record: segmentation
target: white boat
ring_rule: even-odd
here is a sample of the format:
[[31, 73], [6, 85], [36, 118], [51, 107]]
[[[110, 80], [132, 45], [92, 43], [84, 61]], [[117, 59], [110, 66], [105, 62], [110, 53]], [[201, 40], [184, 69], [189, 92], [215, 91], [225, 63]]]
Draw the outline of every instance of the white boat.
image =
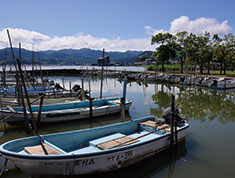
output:
[[[50, 123], [64, 121], [71, 121], [80, 119], [89, 118], [90, 116], [90, 102], [87, 100], [83, 101], [78, 101], [65, 103], [53, 104], [44, 105], [42, 106], [40, 123]], [[94, 100], [92, 102], [92, 116], [95, 117], [112, 114], [120, 112], [121, 110], [120, 98], [108, 98], [104, 99], [100, 99]], [[9, 107], [8, 105], [8, 107], [0, 109], [0, 117], [2, 116], [7, 117], [6, 122], [11, 125], [23, 124], [24, 122], [24, 113], [22, 109], [22, 107]], [[32, 110], [35, 117], [36, 119], [38, 114], [39, 109], [39, 105], [34, 105], [33, 107], [32, 105]], [[128, 110], [130, 108], [132, 101], [130, 100], [126, 100], [125, 103], [125, 110]], [[31, 118], [30, 113], [29, 107], [27, 107], [26, 111], [28, 115], [28, 118]], [[11, 114], [16, 113], [11, 117], [9, 117], [9, 115], [13, 115]]]
[[[172, 142], [170, 142], [170, 125], [166, 123], [157, 121], [155, 117], [150, 116], [150, 117], [141, 118], [132, 121], [94, 128], [69, 132], [24, 138], [10, 141], [5, 143], [0, 146], [0, 152], [4, 157], [12, 162], [27, 175], [32, 177], [76, 175], [91, 174], [110, 171], [128, 166], [143, 160], [156, 154], [159, 152], [169, 148]], [[177, 142], [185, 141], [186, 131], [189, 126], [184, 120], [179, 120], [177, 123]]]
[[180, 76], [182, 77], [180, 83], [182, 85], [194, 85], [196, 80], [196, 77], [191, 75], [187, 76]]
[[211, 80], [209, 77], [199, 77], [196, 79], [196, 83], [195, 81], [196, 86], [207, 87], [209, 87], [209, 84]]
[[211, 83], [210, 88], [215, 89], [230, 89], [235, 88], [235, 79], [231, 79], [217, 78], [219, 79], [214, 79], [212, 85]]

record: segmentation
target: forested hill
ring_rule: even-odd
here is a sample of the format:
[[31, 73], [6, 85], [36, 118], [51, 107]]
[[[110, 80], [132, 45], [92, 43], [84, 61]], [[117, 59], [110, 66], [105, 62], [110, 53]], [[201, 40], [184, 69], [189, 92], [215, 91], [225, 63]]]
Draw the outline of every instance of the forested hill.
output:
[[[97, 63], [97, 59], [102, 56], [102, 50], [93, 50], [85, 48], [77, 50], [73, 49], [65, 49], [56, 51], [56, 50], [34, 52], [34, 56], [32, 52], [33, 51], [23, 49], [21, 50], [22, 62], [22, 63], [31, 64], [32, 62], [33, 55], [35, 63], [39, 63], [39, 59], [43, 64], [54, 64], [58, 65], [62, 64], [65, 65], [78, 64], [76, 63], [84, 64], [88, 64]], [[110, 56], [110, 62], [114, 62], [126, 64], [134, 64], [138, 55], [139, 55], [144, 51], [127, 51], [125, 52], [105, 52], [105, 56]], [[0, 52], [0, 64], [6, 59], [7, 63], [13, 63], [10, 47], [6, 49], [1, 49]], [[14, 52], [15, 58], [18, 58], [19, 54], [19, 49], [17, 48], [13, 48]]]

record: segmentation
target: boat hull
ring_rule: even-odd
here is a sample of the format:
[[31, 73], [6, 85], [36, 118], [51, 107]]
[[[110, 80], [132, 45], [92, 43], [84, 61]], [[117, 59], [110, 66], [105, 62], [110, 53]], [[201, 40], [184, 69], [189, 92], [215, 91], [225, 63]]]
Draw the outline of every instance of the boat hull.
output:
[[[153, 140], [151, 142], [143, 144], [138, 146], [111, 152], [111, 153], [89, 156], [77, 157], [75, 153], [74, 156], [70, 158], [52, 159], [28, 159], [12, 157], [6, 155], [5, 157], [10, 160], [18, 167], [27, 175], [34, 177], [51, 176], [78, 175], [87, 174], [91, 174], [110, 171], [125, 167], [134, 164], [152, 156], [170, 147], [170, 138], [169, 140], [170, 135], [166, 135], [164, 138]], [[186, 129], [178, 131], [178, 142], [184, 141], [186, 134]]]
[[[81, 119], [90, 118], [90, 109], [89, 107], [85, 107], [83, 108], [77, 108], [61, 110], [42, 112], [41, 115], [40, 123], [52, 123], [59, 122], [72, 121]], [[113, 114], [117, 113], [121, 111], [121, 108], [120, 104], [116, 103], [112, 105], [93, 106], [92, 111], [92, 117], [96, 117]], [[8, 118], [6, 121], [9, 125], [19, 125], [24, 123], [24, 115], [22, 111], [21, 111]], [[5, 111], [3, 112], [1, 111], [3, 115], [4, 118], [7, 117], [13, 113], [9, 111]], [[130, 106], [131, 106], [132, 102], [128, 100], [125, 105], [125, 110], [129, 110]], [[34, 117], [37, 118], [38, 113], [34, 111]], [[31, 118], [31, 116], [28, 111], [28, 114], [27, 112], [28, 118]]]

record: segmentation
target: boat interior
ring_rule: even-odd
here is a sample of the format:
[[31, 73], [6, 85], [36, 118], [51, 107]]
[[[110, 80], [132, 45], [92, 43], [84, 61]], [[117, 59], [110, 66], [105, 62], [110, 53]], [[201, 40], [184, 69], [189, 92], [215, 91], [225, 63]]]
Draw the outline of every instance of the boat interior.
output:
[[[119, 149], [121, 148], [148, 142], [170, 134], [170, 125], [165, 123], [160, 123], [154, 119], [156, 117], [150, 117], [148, 118], [143, 118], [140, 120], [131, 121], [123, 123], [116, 124], [108, 126], [71, 132], [68, 132], [57, 134], [46, 135], [42, 137], [39, 136], [22, 139], [4, 145], [4, 149], [6, 150], [24, 155], [37, 156], [48, 155], [46, 156], [65, 155], [80, 155], [89, 154], [108, 151], [112, 149]], [[185, 123], [178, 123], [177, 130], [179, 130], [188, 125]]]

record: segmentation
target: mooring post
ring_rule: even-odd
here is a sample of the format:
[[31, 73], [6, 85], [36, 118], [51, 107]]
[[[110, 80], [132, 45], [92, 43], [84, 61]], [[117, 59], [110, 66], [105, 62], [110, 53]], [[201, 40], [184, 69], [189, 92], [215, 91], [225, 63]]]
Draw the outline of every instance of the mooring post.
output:
[[82, 83], [82, 90], [84, 90], [84, 78], [82, 73], [81, 85]]
[[123, 83], [123, 93], [124, 103], [126, 99], [126, 94], [127, 82], [127, 78], [125, 76]]
[[19, 77], [18, 72], [17, 65], [14, 54], [13, 49], [13, 48], [10, 35], [9, 31], [7, 28], [7, 32], [9, 40], [11, 50], [12, 58], [14, 62], [16, 74], [15, 77], [16, 75], [16, 88], [15, 92], [17, 92], [17, 97], [18, 95], [17, 100], [18, 98], [17, 102], [19, 102], [16, 104], [20, 105], [20, 101], [19, 88], [18, 86], [19, 82]]
[[69, 84], [70, 96], [72, 96], [72, 90], [71, 86], [71, 82], [70, 80]]
[[120, 102], [121, 115], [123, 123], [125, 120], [125, 101], [123, 97], [121, 97]]
[[[22, 84], [20, 84], [19, 82], [19, 84], [18, 89], [19, 87], [19, 93], [21, 97], [21, 103], [23, 107], [24, 119], [24, 126], [25, 130], [27, 133], [31, 133], [32, 131], [31, 124], [29, 122], [26, 110], [25, 102], [24, 99], [23, 88]], [[21, 43], [19, 43], [19, 59], [21, 62]], [[22, 83], [22, 80], [21, 82]]]
[[177, 147], [178, 137], [177, 124], [177, 118], [173, 119], [175, 120], [174, 124], [175, 128], [174, 127], [175, 131], [174, 129], [175, 135], [175, 143]]
[[[4, 127], [4, 132], [6, 132], [6, 121], [5, 121], [3, 112], [2, 111], [2, 115]], [[3, 110], [3, 108], [2, 99], [0, 97], [1, 105], [1, 110]]]
[[103, 79], [104, 65], [104, 55], [105, 49], [103, 49], [102, 58], [102, 63], [101, 76], [101, 80], [100, 93], [100, 99], [102, 99], [102, 95], [103, 83]]
[[88, 101], [89, 99], [90, 112], [90, 119], [94, 118], [93, 117], [93, 105], [92, 101], [95, 99], [90, 97], [89, 97]]
[[31, 121], [32, 119], [33, 126], [35, 130], [36, 135], [38, 135], [38, 132], [37, 127], [35, 122], [33, 113], [30, 102], [28, 95], [27, 89], [24, 81], [24, 77], [22, 72], [21, 65], [19, 59], [17, 59], [18, 68], [20, 73], [21, 80], [23, 85], [24, 90], [27, 101], [31, 116]]
[[64, 89], [65, 89], [64, 76], [62, 74], [62, 84]]
[[170, 142], [170, 146], [173, 147], [174, 139], [174, 118], [175, 120], [174, 115], [174, 103], [175, 97], [172, 93], [172, 97], [171, 110], [171, 118], [170, 123], [171, 129]]
[[41, 113], [42, 109], [43, 101], [45, 94], [41, 93], [40, 95], [42, 96], [40, 99], [39, 108], [38, 112], [37, 123], [39, 127], [40, 125]]
[[24, 98], [22, 86], [23, 85], [19, 84], [20, 92], [21, 94], [22, 104], [24, 116], [24, 126], [26, 133], [31, 133], [32, 131], [31, 124], [29, 122], [27, 114], [26, 109]]
[[91, 97], [91, 87], [90, 80], [88, 81], [89, 87], [89, 97]]

